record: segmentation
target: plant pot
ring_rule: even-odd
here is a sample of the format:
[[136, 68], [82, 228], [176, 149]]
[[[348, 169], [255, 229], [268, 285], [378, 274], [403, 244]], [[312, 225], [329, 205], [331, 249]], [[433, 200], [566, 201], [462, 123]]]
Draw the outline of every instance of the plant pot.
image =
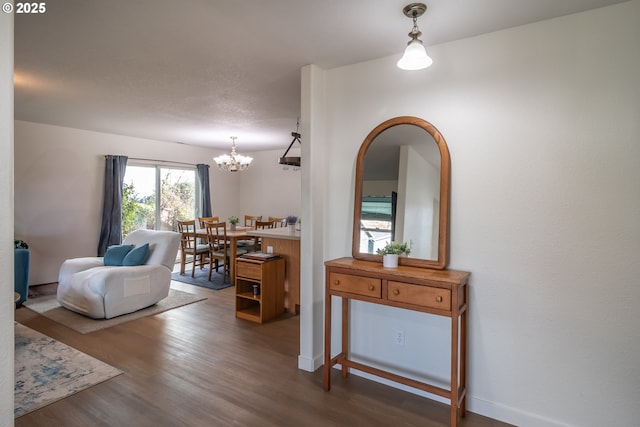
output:
[[296, 231], [295, 228], [295, 223], [289, 223], [288, 226], [288, 230], [290, 233], [294, 233]]
[[386, 254], [384, 255], [383, 256], [383, 267], [386, 268], [397, 268], [398, 266], [398, 261], [399, 255], [395, 254]]
[[236, 224], [230, 224], [230, 229], [231, 231], [235, 231], [236, 229]]

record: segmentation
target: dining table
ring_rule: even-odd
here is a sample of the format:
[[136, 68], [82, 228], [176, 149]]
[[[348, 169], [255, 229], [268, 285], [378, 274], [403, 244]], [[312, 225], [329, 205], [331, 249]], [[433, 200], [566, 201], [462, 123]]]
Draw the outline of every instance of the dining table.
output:
[[[242, 226], [238, 225], [234, 228], [236, 229], [226, 228], [226, 237], [229, 242], [230, 256], [229, 263], [230, 279], [231, 283], [235, 285], [236, 273], [235, 274], [238, 243], [238, 242], [244, 240], [253, 240], [256, 238], [248, 235], [247, 232], [253, 230], [254, 228], [250, 226]], [[196, 235], [200, 238], [207, 239], [207, 232], [205, 228], [198, 228], [196, 230]]]

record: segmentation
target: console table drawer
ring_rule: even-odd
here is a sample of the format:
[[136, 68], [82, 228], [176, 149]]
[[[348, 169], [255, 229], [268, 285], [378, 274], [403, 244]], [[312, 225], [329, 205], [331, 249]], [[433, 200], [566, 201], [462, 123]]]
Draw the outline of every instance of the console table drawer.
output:
[[329, 279], [330, 289], [336, 291], [341, 291], [366, 296], [378, 298], [382, 298], [381, 285], [381, 280], [375, 278], [337, 273], [330, 273]]
[[407, 283], [392, 281], [388, 281], [388, 290], [387, 299], [393, 301], [449, 311], [451, 310], [451, 290], [445, 289], [411, 284]]

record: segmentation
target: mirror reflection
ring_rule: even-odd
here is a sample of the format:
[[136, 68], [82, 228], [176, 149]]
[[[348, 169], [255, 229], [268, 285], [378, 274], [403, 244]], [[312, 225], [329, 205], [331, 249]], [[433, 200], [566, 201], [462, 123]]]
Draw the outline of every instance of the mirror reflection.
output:
[[360, 253], [375, 254], [377, 249], [392, 241], [405, 242], [409, 243], [411, 250], [411, 257], [436, 260], [438, 256], [438, 235], [440, 192], [440, 152], [434, 139], [420, 127], [404, 124], [387, 129], [377, 136], [366, 151], [363, 166], [360, 241]]
[[355, 259], [382, 262], [382, 256], [377, 254], [377, 250], [392, 241], [409, 244], [412, 254], [398, 258], [400, 265], [428, 268], [445, 269], [448, 261], [448, 236], [450, 157], [447, 145], [441, 133], [430, 123], [417, 117], [401, 116], [383, 122], [369, 133], [360, 147], [356, 164], [356, 170], [352, 254]]

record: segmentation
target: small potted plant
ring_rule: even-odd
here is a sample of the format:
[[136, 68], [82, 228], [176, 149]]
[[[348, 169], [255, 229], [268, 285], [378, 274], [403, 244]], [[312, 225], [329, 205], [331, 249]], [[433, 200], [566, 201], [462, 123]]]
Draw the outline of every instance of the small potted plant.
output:
[[293, 215], [290, 215], [286, 217], [286, 222], [288, 226], [289, 231], [291, 232], [295, 232], [295, 225], [298, 219], [297, 217]]
[[239, 218], [235, 216], [230, 216], [228, 219], [228, 221], [230, 225], [230, 230], [236, 230], [236, 226], [239, 221]]
[[383, 255], [383, 267], [388, 268], [397, 268], [398, 264], [398, 256], [405, 256], [410, 254], [411, 250], [408, 244], [399, 242], [389, 242], [382, 248], [377, 249], [377, 254]]

